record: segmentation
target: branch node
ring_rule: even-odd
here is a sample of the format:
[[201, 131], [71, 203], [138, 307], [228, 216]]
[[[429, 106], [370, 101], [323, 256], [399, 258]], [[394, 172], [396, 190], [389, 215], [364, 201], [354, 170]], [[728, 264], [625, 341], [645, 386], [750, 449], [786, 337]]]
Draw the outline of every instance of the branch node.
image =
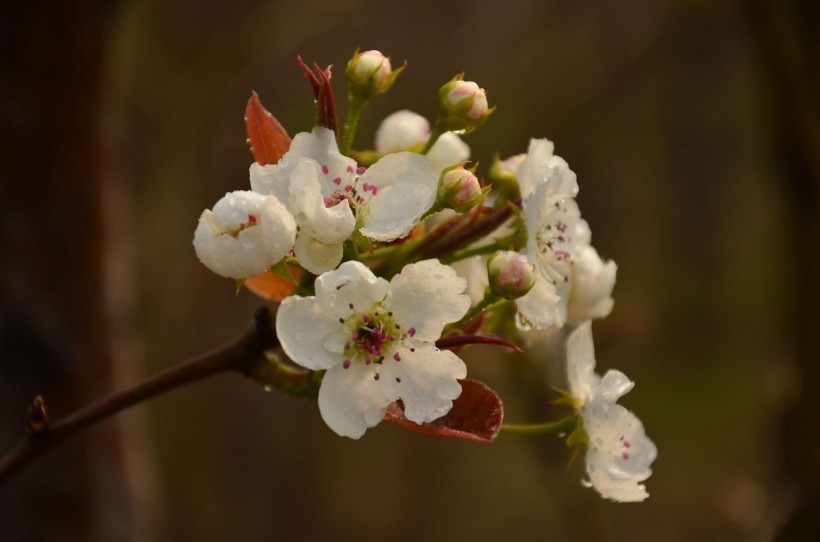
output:
[[41, 395], [37, 395], [34, 400], [27, 413], [26, 422], [26, 433], [30, 438], [39, 437], [44, 435], [50, 431], [50, 426], [48, 420], [45, 402]]

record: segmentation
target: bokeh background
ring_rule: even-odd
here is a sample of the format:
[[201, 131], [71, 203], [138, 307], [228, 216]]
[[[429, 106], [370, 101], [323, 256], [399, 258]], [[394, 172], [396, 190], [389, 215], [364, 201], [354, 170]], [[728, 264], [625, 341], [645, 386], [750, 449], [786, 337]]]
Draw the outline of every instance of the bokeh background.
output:
[[[517, 1], [394, 1], [133, 0], [68, 2], [33, 0], [6, 5], [0, 18], [0, 224], [2, 235], [0, 330], [0, 448], [9, 450], [21, 435], [25, 411], [36, 393], [43, 393], [54, 417], [236, 336], [261, 302], [198, 265], [190, 243], [198, 215], [227, 191], [247, 188], [248, 153], [242, 116], [252, 88], [292, 134], [312, 127], [312, 95], [295, 59], [334, 65], [340, 113], [344, 113], [343, 67], [355, 48], [377, 48], [409, 67], [389, 94], [375, 100], [363, 118], [356, 146], [367, 146], [381, 117], [404, 107], [433, 118], [438, 87], [459, 71], [482, 85], [498, 109], [483, 128], [465, 138], [484, 170], [495, 151], [504, 156], [525, 151], [530, 137], [549, 137], [579, 177], [581, 206], [599, 252], [619, 264], [614, 313], [594, 325], [599, 369], [620, 368], [638, 384], [622, 402], [639, 415], [660, 449], [645, 504], [608, 503], [581, 485], [582, 461], [567, 468], [568, 450], [559, 439], [502, 436], [493, 446], [430, 438], [384, 424], [356, 442], [337, 437], [323, 425], [315, 404], [266, 392], [240, 376], [224, 375], [174, 392], [94, 428], [31, 466], [0, 489], [0, 539], [18, 541], [431, 540], [816, 540], [820, 474], [818, 315], [820, 311], [820, 140], [818, 100], [820, 4], [811, 0]], [[471, 374], [493, 385], [505, 399], [508, 421], [540, 421], [560, 414], [550, 406], [554, 350], [518, 357], [476, 347], [466, 353]]]

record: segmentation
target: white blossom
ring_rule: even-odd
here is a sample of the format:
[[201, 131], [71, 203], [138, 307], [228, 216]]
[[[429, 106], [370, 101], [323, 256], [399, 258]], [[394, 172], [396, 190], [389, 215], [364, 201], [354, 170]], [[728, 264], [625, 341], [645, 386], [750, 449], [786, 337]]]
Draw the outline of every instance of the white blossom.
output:
[[213, 210], [205, 210], [200, 217], [193, 241], [196, 253], [201, 262], [212, 271], [224, 277], [240, 279], [262, 273], [289, 253], [293, 245], [296, 229], [294, 219], [282, 203], [275, 196], [265, 196], [249, 191], [235, 191], [227, 194], [214, 205]]
[[321, 385], [318, 401], [321, 415], [330, 428], [340, 435], [357, 439], [382, 420], [386, 407], [401, 398], [407, 419], [419, 424], [435, 420], [447, 413], [462, 390], [457, 380], [466, 377], [466, 366], [453, 352], [437, 350], [435, 343], [447, 323], [458, 321], [470, 307], [469, 297], [463, 293], [467, 283], [452, 269], [436, 260], [426, 260], [407, 266], [389, 282], [376, 276], [362, 263], [349, 261], [316, 279], [316, 296], [306, 297], [292, 296], [283, 301], [277, 315], [276, 329], [285, 353], [296, 363], [313, 370], [327, 370]]
[[594, 348], [590, 322], [584, 322], [567, 339], [567, 374], [571, 393], [577, 404], [588, 438], [588, 448], [586, 454], [587, 485], [591, 485], [603, 497], [619, 502], [631, 502], [642, 501], [649, 496], [643, 483], [651, 474], [651, 465], [657, 455], [657, 447], [646, 435], [641, 421], [623, 406], [617, 404], [617, 400], [633, 388], [635, 384], [618, 370], [608, 370], [603, 377], [595, 373], [595, 363]]
[[608, 315], [613, 305], [612, 295], [617, 267], [613, 261], [603, 262], [591, 244], [591, 234], [588, 224], [582, 218], [575, 199], [578, 189], [576, 176], [563, 159], [553, 154], [553, 143], [545, 139], [535, 139], [530, 142], [528, 154], [518, 167], [517, 176], [522, 197], [522, 212], [528, 236], [526, 254], [536, 269], [536, 284], [529, 293], [517, 301], [522, 328], [554, 331], [562, 327], [566, 322], [575, 323]]
[[588, 227], [582, 219], [574, 198], [578, 190], [576, 177], [562, 158], [550, 155], [543, 167], [541, 180], [531, 182], [527, 174], [532, 168], [532, 162], [542, 158], [531, 153], [519, 168], [519, 176], [522, 194], [527, 194], [522, 201], [522, 213], [528, 236], [526, 253], [530, 263], [535, 267], [536, 275], [535, 285], [528, 293], [517, 301], [520, 318], [526, 328], [546, 329], [551, 327], [560, 328], [566, 321], [567, 304], [573, 261], [578, 248], [588, 242]]
[[341, 260], [344, 241], [357, 229], [365, 236], [376, 241], [387, 242], [407, 235], [435, 202], [438, 180], [423, 155], [409, 152], [390, 153], [368, 169], [358, 168], [355, 161], [339, 153], [334, 133], [324, 127], [315, 127], [311, 133], [298, 133], [285, 156], [275, 165], [252, 164], [250, 170], [251, 187], [256, 192], [275, 196], [285, 203], [294, 216], [299, 227], [294, 249], [300, 264], [309, 271], [318, 274], [335, 268]]

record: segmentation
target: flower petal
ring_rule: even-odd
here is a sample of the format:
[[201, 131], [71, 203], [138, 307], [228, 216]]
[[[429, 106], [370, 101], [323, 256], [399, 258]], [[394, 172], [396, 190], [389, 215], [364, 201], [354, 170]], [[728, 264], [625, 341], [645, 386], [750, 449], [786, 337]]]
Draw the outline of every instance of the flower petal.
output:
[[419, 222], [424, 214], [431, 207], [429, 190], [426, 186], [405, 184], [389, 186], [379, 191], [378, 195], [369, 200], [360, 212], [361, 222], [360, 232], [367, 237], [374, 240], [384, 242], [390, 241], [406, 236]]
[[276, 318], [276, 332], [284, 351], [295, 363], [312, 370], [327, 369], [342, 362], [342, 358], [340, 354], [329, 351], [324, 348], [325, 339], [329, 336], [334, 337], [344, 327], [336, 320], [328, 317], [321, 301], [314, 297], [291, 296], [284, 299], [279, 307]]
[[433, 421], [445, 415], [452, 407], [453, 401], [461, 394], [461, 385], [456, 381], [467, 376], [466, 366], [460, 358], [450, 351], [441, 351], [431, 345], [425, 344], [411, 349], [407, 347], [398, 347], [397, 351], [402, 361], [385, 360], [381, 368], [378, 383], [384, 395], [390, 399], [401, 398], [404, 405], [404, 414], [407, 419], [419, 424]]
[[286, 153], [284, 157], [276, 164], [261, 165], [255, 162], [250, 166], [249, 173], [251, 189], [256, 193], [274, 196], [287, 206], [289, 195], [290, 176], [292, 171], [303, 159], [290, 153]]
[[334, 269], [339, 263], [343, 255], [343, 244], [326, 244], [316, 239], [306, 230], [302, 230], [296, 236], [294, 247], [294, 253], [300, 265], [310, 272], [317, 275]]
[[368, 267], [358, 261], [349, 261], [344, 263], [332, 272], [325, 273], [318, 277], [315, 284], [316, 295], [323, 300], [324, 308], [329, 318], [336, 319], [341, 318], [345, 319], [354, 312], [361, 313], [367, 313], [372, 305], [383, 300], [389, 293], [389, 284], [385, 279], [376, 277]]
[[567, 339], [566, 346], [566, 367], [570, 393], [583, 403], [592, 397], [592, 392], [596, 384], [597, 378], [594, 371], [596, 363], [594, 349], [594, 345], [590, 322], [585, 322], [572, 332]]
[[410, 152], [401, 152], [387, 155], [374, 164], [362, 175], [357, 180], [357, 192], [365, 198], [371, 197], [369, 191], [364, 189], [365, 184], [375, 187], [380, 191], [390, 186], [405, 184], [426, 186], [430, 192], [428, 210], [434, 202], [438, 184], [438, 178], [434, 173], [426, 159], [423, 155]]
[[642, 482], [652, 474], [650, 466], [657, 456], [657, 447], [646, 435], [642, 423], [637, 417], [622, 406], [604, 401], [597, 400], [589, 403], [582, 409], [585, 429], [589, 438], [589, 446], [586, 457], [588, 476], [594, 488], [604, 497], [621, 502], [630, 502], [641, 501], [649, 496]]
[[470, 148], [459, 136], [452, 132], [445, 132], [436, 142], [426, 155], [428, 161], [433, 172], [439, 176], [444, 168], [467, 161], [470, 157]]
[[352, 184], [357, 164], [354, 160], [343, 155], [339, 152], [334, 132], [326, 128], [317, 126], [310, 133], [304, 132], [297, 134], [294, 138], [289, 151], [300, 156], [314, 160], [319, 166], [321, 174], [320, 183], [323, 187], [331, 188], [332, 193], [333, 179], [341, 178], [341, 185]]
[[519, 313], [528, 323], [528, 325], [538, 329], [544, 329], [562, 326], [565, 320], [566, 304], [556, 292], [555, 286], [549, 282], [539, 277], [530, 291], [516, 301]]
[[391, 281], [392, 298], [388, 302], [394, 313], [396, 319], [405, 330], [414, 328], [416, 341], [433, 342], [439, 338], [446, 323], [456, 322], [465, 315], [470, 306], [470, 298], [465, 294], [466, 280], [458, 276], [452, 267], [442, 264], [436, 258], [407, 265]]
[[616, 280], [617, 266], [614, 261], [610, 260], [604, 263], [593, 246], [585, 245], [576, 252], [572, 274], [572, 284], [568, 302], [568, 321], [574, 323], [607, 316], [612, 310], [614, 303], [612, 293]]
[[357, 439], [361, 437], [367, 429], [376, 425], [382, 420], [385, 411], [390, 402], [383, 394], [374, 378], [375, 370], [373, 366], [366, 366], [360, 363], [353, 363], [347, 370], [340, 364], [329, 369], [325, 375], [319, 391], [318, 402], [321, 415], [326, 424], [335, 432], [341, 436]]
[[318, 177], [318, 173], [314, 163], [310, 161], [303, 161], [292, 171], [289, 193], [289, 206], [298, 224], [311, 232], [312, 236], [323, 243], [332, 244], [342, 243], [349, 238], [355, 227], [356, 220], [348, 202], [343, 201], [331, 207], [326, 206], [322, 189]]
[[535, 191], [535, 187], [544, 179], [547, 164], [553, 156], [554, 148], [554, 143], [546, 139], [531, 139], [526, 157], [519, 167], [516, 174], [520, 187], [522, 198], [526, 198]]

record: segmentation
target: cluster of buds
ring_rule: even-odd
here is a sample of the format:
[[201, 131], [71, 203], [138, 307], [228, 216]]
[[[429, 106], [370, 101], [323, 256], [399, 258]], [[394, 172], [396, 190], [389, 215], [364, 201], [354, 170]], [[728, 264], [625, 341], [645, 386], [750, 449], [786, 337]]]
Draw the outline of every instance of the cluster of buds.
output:
[[520, 353], [522, 343], [539, 347], [538, 338], [567, 338], [567, 388], [562, 400], [574, 410], [565, 420], [544, 425], [542, 430], [569, 434], [568, 444], [585, 447], [588, 482], [604, 496], [617, 501], [643, 500], [647, 495], [644, 484], [657, 451], [637, 418], [616, 401], [634, 385], [620, 371], [596, 375], [590, 321], [610, 314], [617, 267], [613, 261], [603, 261], [591, 244], [590, 228], [576, 204], [577, 178], [547, 139], [532, 139], [526, 153], [494, 161], [483, 178], [476, 164], [468, 168], [470, 149], [460, 136], [477, 130], [492, 113], [484, 89], [458, 75], [440, 88], [435, 122], [405, 109], [387, 117], [376, 132], [374, 148], [352, 149], [359, 117], [370, 99], [389, 90], [405, 67], [393, 70], [389, 58], [373, 50], [355, 54], [346, 67], [349, 105], [343, 132], [337, 130], [329, 69], [309, 73], [316, 97], [318, 126], [291, 138], [253, 94], [247, 110], [248, 134], [255, 160], [249, 168], [250, 189], [229, 193], [201, 216], [193, 241], [202, 264], [266, 299], [280, 302], [275, 330], [291, 366], [281, 371], [252, 371], [263, 384], [288, 392], [285, 374], [315, 382], [319, 409], [326, 424], [340, 435], [356, 439], [384, 419], [423, 433], [490, 442], [504, 429], [502, 399], [488, 387], [469, 378], [459, 351], [471, 344], [497, 345]]

